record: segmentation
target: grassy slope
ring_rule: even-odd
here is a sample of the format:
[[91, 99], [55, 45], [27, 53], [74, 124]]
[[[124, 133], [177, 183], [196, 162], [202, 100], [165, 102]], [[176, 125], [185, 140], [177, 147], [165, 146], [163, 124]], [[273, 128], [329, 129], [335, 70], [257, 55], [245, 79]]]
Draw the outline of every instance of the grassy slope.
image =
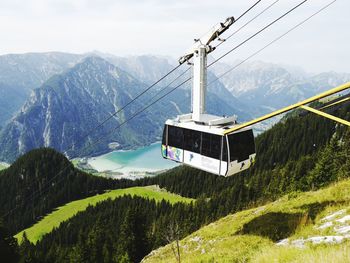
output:
[[6, 165], [2, 163], [0, 163], [0, 171], [4, 169], [8, 168], [8, 165]]
[[124, 195], [128, 194], [133, 196], [135, 195], [151, 199], [158, 201], [165, 199], [171, 203], [182, 202], [190, 202], [194, 199], [185, 198], [175, 194], [169, 193], [160, 189], [155, 186], [149, 186], [147, 187], [136, 187], [109, 191], [103, 194], [94, 196], [80, 200], [75, 201], [68, 203], [63, 206], [59, 207], [53, 212], [47, 215], [41, 220], [37, 223], [31, 227], [20, 232], [15, 236], [21, 243], [22, 236], [24, 231], [26, 232], [28, 238], [31, 242], [36, 243], [44, 235], [50, 232], [53, 228], [58, 227], [60, 223], [72, 217], [77, 213], [86, 209], [90, 205], [95, 205], [99, 202], [103, 201], [107, 199], [115, 199]]
[[[308, 244], [303, 248], [298, 248], [290, 245], [283, 247], [275, 245], [276, 241], [285, 238], [292, 240], [314, 236], [336, 235], [334, 227], [327, 228], [322, 230], [315, 228], [324, 223], [321, 218], [345, 208], [345, 215], [350, 215], [350, 179], [318, 191], [294, 194], [286, 196], [274, 202], [261, 207], [243, 211], [223, 218], [199, 230], [180, 241], [181, 253], [181, 262], [348, 262], [350, 255], [350, 244], [349, 240], [337, 245], [312, 245]], [[144, 261], [149, 262], [176, 262], [170, 244], [152, 252]]]

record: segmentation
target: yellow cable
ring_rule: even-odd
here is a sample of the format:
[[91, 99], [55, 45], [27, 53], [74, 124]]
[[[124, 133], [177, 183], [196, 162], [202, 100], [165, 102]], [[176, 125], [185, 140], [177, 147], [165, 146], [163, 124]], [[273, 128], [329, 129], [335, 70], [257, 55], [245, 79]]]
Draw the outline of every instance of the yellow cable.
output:
[[346, 98], [345, 98], [341, 100], [337, 101], [326, 106], [319, 108], [321, 109], [325, 109], [333, 106], [347, 101], [350, 100], [350, 97]]
[[230, 129], [224, 131], [223, 134], [225, 135], [244, 128], [260, 122], [270, 118], [274, 117], [283, 113], [302, 106], [303, 105], [307, 104], [320, 99], [331, 95], [342, 91], [350, 88], [350, 82], [348, 82], [344, 84], [337, 87], [324, 92], [320, 94], [307, 99], [297, 103], [290, 105], [286, 107], [273, 112], [258, 118], [247, 122], [236, 126]]
[[315, 109], [304, 105], [300, 107], [302, 108], [309, 111], [322, 116], [338, 122], [345, 125], [350, 126], [350, 122], [334, 116], [329, 114]]

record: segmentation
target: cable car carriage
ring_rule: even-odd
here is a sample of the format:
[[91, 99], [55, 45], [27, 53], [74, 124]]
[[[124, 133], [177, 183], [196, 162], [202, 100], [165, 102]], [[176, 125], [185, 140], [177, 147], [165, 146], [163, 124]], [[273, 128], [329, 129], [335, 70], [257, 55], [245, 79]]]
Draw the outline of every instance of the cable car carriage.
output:
[[205, 109], [206, 105], [205, 103], [207, 72], [207, 54], [214, 50], [209, 44], [216, 39], [233, 24], [234, 18], [230, 16], [224, 23], [220, 23], [216, 26], [205, 36], [200, 39], [196, 40], [194, 45], [184, 56], [179, 59], [180, 64], [187, 62], [193, 58], [193, 76], [192, 99], [192, 113], [178, 116], [176, 119], [166, 121], [163, 132], [161, 151], [164, 158], [188, 165], [212, 173], [224, 176], [229, 176], [237, 173], [249, 168], [255, 160], [255, 146], [253, 132], [251, 128], [247, 128], [231, 133], [227, 131], [233, 127], [237, 126], [236, 116], [228, 117], [224, 118], [213, 115], [206, 114]]
[[[162, 147], [162, 157], [181, 163], [212, 173], [224, 176], [230, 176], [249, 168], [255, 160], [255, 147], [253, 131], [249, 128], [243, 129], [237, 132], [226, 135], [224, 135], [225, 130], [229, 129], [233, 125], [205, 125], [197, 124], [192, 121], [181, 122], [181, 115], [176, 120], [167, 120], [163, 130]], [[205, 115], [212, 118], [217, 116]]]

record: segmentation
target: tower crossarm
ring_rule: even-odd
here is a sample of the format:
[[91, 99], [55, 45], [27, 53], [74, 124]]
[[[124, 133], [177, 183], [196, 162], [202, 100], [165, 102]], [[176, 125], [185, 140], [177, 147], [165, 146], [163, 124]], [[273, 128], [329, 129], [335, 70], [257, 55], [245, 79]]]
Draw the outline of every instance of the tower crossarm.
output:
[[195, 39], [195, 42], [191, 48], [179, 59], [179, 63], [182, 64], [191, 59], [200, 46], [205, 46], [207, 50], [207, 54], [208, 54], [214, 50], [216, 48], [210, 47], [210, 43], [217, 39], [221, 39], [218, 37], [225, 32], [235, 21], [234, 17], [229, 17], [223, 22], [219, 23], [216, 25], [211, 29], [205, 35], [199, 39]]

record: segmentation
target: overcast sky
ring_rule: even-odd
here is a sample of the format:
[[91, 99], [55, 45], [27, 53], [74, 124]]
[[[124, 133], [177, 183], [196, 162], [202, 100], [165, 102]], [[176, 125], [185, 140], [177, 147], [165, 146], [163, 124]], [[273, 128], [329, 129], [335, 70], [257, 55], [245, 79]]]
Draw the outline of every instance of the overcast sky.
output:
[[[0, 54], [32, 52], [57, 51], [80, 53], [96, 50], [122, 56], [148, 54], [171, 56], [176, 58], [182, 55], [191, 45], [193, 39], [202, 35], [212, 26], [230, 16], [237, 17], [257, 0], [129, 0], [0, 0]], [[350, 0], [337, 0], [332, 6], [253, 59], [299, 66], [311, 72], [329, 71], [350, 72], [350, 55], [349, 51], [350, 33]], [[225, 61], [243, 59], [317, 10], [333, 0], [308, 0], [308, 2], [260, 36], [228, 56]], [[212, 55], [218, 57], [302, 0], [279, 0], [271, 9], [218, 48]], [[275, 0], [263, 0], [254, 10], [233, 26], [227, 34], [231, 33]]]

